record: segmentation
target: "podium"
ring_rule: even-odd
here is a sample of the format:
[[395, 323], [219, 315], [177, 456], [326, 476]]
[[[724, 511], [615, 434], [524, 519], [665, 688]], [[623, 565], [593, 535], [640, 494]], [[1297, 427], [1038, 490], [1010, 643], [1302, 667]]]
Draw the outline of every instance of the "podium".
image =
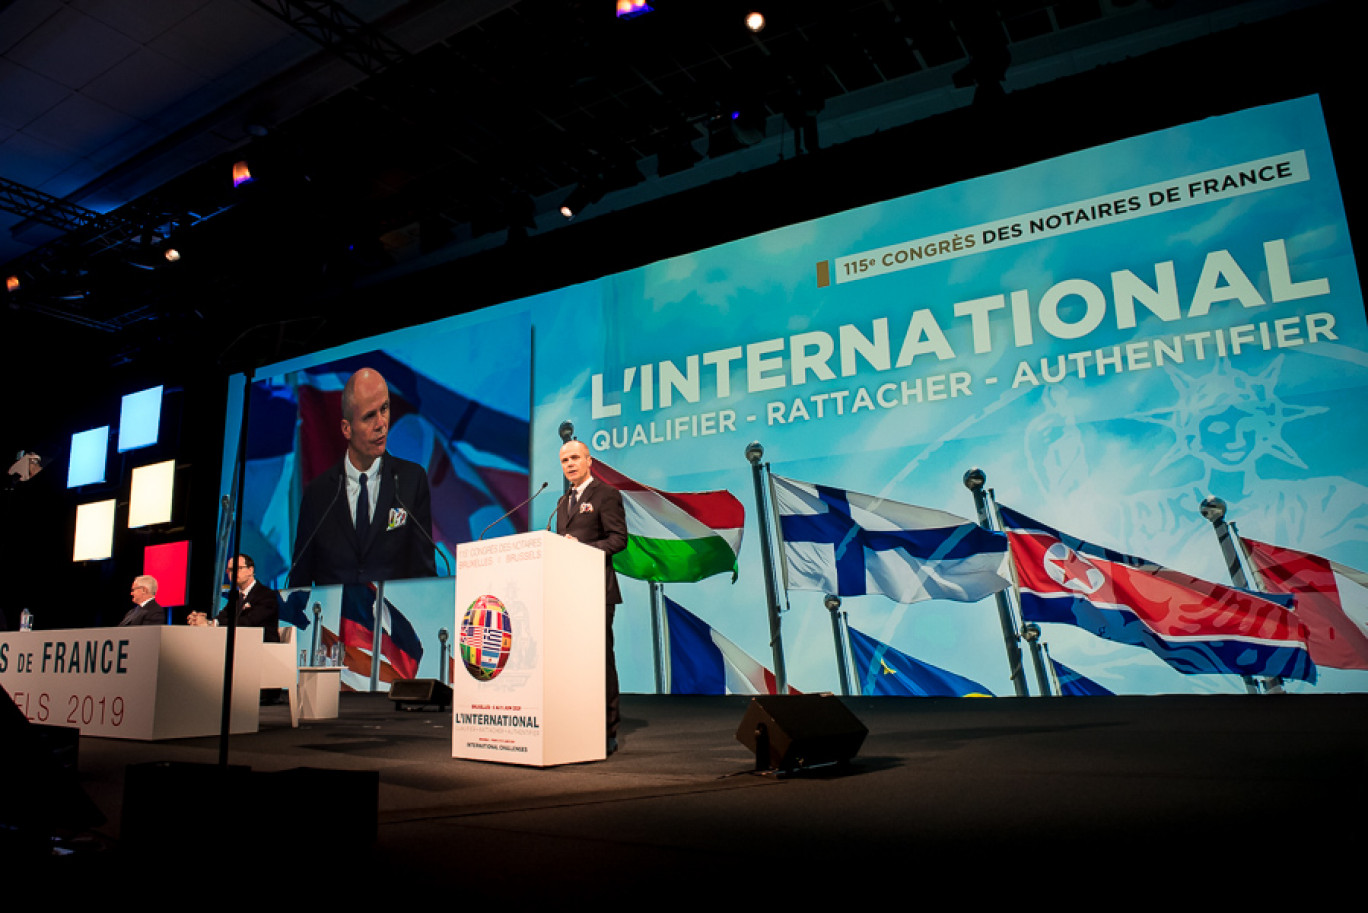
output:
[[455, 619], [458, 635], [453, 664], [453, 757], [542, 767], [604, 759], [606, 755], [605, 706], [605, 579], [603, 551], [548, 532], [534, 532], [458, 546]]

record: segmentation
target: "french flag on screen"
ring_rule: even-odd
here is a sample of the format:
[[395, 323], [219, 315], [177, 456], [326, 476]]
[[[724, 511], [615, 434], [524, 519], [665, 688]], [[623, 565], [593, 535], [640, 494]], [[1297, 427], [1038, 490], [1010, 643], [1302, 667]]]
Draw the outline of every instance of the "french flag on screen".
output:
[[[665, 596], [670, 658], [670, 694], [776, 694], [777, 682], [774, 673], [755, 660], [728, 639], [679, 604]], [[790, 686], [787, 693], [801, 693]]]
[[[378, 612], [375, 611], [376, 588], [371, 585], [350, 585], [343, 588], [341, 620], [341, 639], [347, 651], [349, 668], [354, 652], [370, 658], [374, 642], [374, 627], [378, 613], [382, 631], [380, 681], [416, 678], [423, 653], [422, 644], [411, 623], [388, 599], [383, 600]], [[364, 672], [369, 675], [369, 665]]]

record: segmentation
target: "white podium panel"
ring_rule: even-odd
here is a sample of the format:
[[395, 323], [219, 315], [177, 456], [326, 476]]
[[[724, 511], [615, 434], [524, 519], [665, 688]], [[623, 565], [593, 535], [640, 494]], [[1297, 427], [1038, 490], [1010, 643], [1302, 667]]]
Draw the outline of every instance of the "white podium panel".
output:
[[536, 532], [458, 546], [455, 621], [458, 634], [453, 675], [453, 757], [540, 766], [601, 760], [606, 756], [605, 703], [605, 579], [603, 551], [547, 532]]
[[[30, 722], [79, 727], [81, 734], [140, 740], [211, 736], [219, 733], [226, 629], [167, 626], [132, 626], [124, 627], [0, 633], [0, 681]], [[231, 732], [257, 732], [259, 723], [261, 628], [239, 628], [235, 652]]]

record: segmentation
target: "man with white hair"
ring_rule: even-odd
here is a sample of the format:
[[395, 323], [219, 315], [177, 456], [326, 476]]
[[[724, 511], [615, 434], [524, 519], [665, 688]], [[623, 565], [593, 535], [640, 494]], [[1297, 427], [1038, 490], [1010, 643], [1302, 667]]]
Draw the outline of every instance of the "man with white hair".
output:
[[166, 610], [154, 600], [159, 585], [154, 577], [142, 574], [134, 579], [130, 593], [134, 606], [119, 623], [119, 626], [146, 625], [166, 625]]

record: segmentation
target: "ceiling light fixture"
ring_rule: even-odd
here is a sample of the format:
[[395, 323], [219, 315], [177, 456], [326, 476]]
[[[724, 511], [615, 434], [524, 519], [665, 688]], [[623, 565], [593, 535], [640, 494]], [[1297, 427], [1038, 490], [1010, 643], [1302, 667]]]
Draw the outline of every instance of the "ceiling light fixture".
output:
[[631, 19], [655, 11], [646, 0], [617, 0], [616, 7], [616, 18], [621, 19]]

